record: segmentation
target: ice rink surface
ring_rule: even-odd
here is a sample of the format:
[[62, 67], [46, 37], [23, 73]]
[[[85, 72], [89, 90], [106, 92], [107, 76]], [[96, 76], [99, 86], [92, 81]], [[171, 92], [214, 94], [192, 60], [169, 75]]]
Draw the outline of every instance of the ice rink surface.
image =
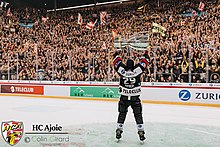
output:
[[[48, 147], [52, 146], [61, 147], [139, 147], [137, 146], [148, 147], [220, 147], [220, 108], [208, 107], [165, 105], [147, 104], [143, 104], [143, 114], [147, 139], [144, 145], [140, 145], [134, 120], [132, 111], [130, 107], [126, 120], [122, 140], [118, 143], [115, 142], [115, 134], [117, 115], [117, 102], [97, 101], [76, 100], [58, 99], [35, 98], [27, 97], [16, 97], [2, 96], [0, 95], [1, 102], [0, 103], [0, 122], [13, 121], [24, 122], [24, 132], [22, 138], [15, 146], [18, 147]], [[65, 132], [69, 134], [34, 134], [24, 134], [28, 132], [33, 132], [33, 125], [41, 125], [39, 124], [47, 125], [51, 124], [53, 125], [57, 124], [62, 127], [62, 132]], [[0, 134], [0, 147], [8, 147], [11, 146], [7, 144]]]

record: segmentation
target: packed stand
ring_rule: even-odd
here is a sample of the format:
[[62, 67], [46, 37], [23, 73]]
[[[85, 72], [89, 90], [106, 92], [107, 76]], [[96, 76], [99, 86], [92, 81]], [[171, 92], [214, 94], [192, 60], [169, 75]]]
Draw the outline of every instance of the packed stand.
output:
[[[148, 69], [142, 78], [143, 82], [189, 82], [189, 78], [193, 82], [220, 82], [220, 72], [219, 23], [218, 18], [220, 14], [219, 3], [206, 3], [205, 10], [206, 14], [199, 16], [183, 16], [182, 13], [188, 9], [198, 7], [198, 2], [177, 1], [167, 2], [161, 1], [160, 6], [156, 3], [147, 3], [147, 11], [142, 17], [137, 15], [136, 11], [138, 7], [143, 5], [128, 4], [119, 6], [108, 6], [96, 9], [92, 8], [86, 8], [82, 10], [74, 10], [51, 12], [47, 13], [43, 10], [33, 9], [28, 8], [24, 10], [16, 9], [12, 9], [12, 16], [8, 17], [2, 16], [0, 22], [0, 34], [1, 38], [0, 45], [0, 80], [30, 80], [85, 81], [118, 81], [118, 76], [113, 69], [112, 60], [112, 55], [114, 51], [114, 41], [112, 35], [112, 29], [116, 30], [119, 35], [126, 39], [138, 32], [146, 31], [151, 32], [152, 22], [158, 23], [167, 29], [165, 38], [158, 34], [151, 34], [151, 44], [152, 48], [150, 49], [151, 63], [148, 67]], [[22, 27], [17, 23], [19, 19], [27, 16], [35, 22], [33, 28], [26, 28]], [[105, 26], [100, 25], [99, 18], [99, 12], [105, 11], [109, 14], [107, 18], [107, 22]], [[91, 31], [84, 26], [90, 21], [94, 22], [98, 20], [94, 27]], [[81, 13], [83, 20], [83, 25], [77, 25], [78, 13]], [[125, 62], [128, 57], [128, 50], [122, 50], [121, 54]], [[138, 62], [140, 54], [132, 53], [132, 57]], [[152, 14], [157, 14], [158, 18], [152, 18]], [[42, 16], [48, 18], [44, 23]], [[105, 42], [106, 48], [102, 47]], [[7, 76], [10, 72], [10, 77]], [[192, 75], [190, 78], [189, 73]], [[207, 80], [207, 74], [209, 75]]]

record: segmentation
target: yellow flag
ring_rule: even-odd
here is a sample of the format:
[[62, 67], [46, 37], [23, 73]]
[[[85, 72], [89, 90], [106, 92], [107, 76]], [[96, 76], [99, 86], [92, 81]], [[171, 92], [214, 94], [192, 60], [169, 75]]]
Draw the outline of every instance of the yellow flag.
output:
[[153, 23], [153, 27], [152, 32], [155, 33], [159, 33], [163, 36], [165, 36], [166, 28], [156, 23]]

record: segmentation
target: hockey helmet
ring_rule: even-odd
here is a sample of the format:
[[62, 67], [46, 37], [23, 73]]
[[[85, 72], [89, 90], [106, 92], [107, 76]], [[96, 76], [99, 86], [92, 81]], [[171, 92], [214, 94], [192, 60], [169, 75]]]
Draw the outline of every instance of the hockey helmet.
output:
[[128, 59], [126, 65], [127, 69], [128, 69], [132, 70], [134, 66], [134, 61], [132, 59]]

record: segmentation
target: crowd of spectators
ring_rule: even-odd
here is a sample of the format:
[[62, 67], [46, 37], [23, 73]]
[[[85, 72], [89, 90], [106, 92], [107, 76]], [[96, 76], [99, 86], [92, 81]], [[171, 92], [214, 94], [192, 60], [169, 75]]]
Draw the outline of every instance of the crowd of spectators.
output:
[[[101, 7], [89, 8], [74, 10], [52, 12], [46, 13], [47, 11], [29, 8], [23, 9], [12, 8], [12, 16], [7, 17], [5, 11], [0, 18], [0, 34], [1, 38], [0, 45], [0, 80], [41, 80], [74, 81], [118, 81], [118, 76], [115, 72], [112, 63], [112, 56], [115, 50], [112, 34], [112, 29], [117, 30], [117, 34], [127, 39], [135, 33], [145, 31], [152, 32], [152, 22], [158, 23], [167, 29], [165, 38], [158, 34], [151, 34], [150, 40], [151, 44], [150, 55], [151, 61], [145, 73], [142, 77], [142, 81], [147, 82], [208, 82], [220, 82], [220, 62], [219, 25], [220, 7], [218, 2], [206, 2], [204, 13], [197, 10], [199, 1], [173, 1], [161, 0], [160, 4], [152, 2], [147, 2], [146, 12], [141, 16], [135, 13], [138, 7], [144, 5], [143, 3], [138, 5], [133, 3]], [[19, 19], [26, 18], [33, 20], [34, 24], [33, 28], [26, 28], [19, 25]], [[105, 27], [100, 25], [99, 14], [102, 10], [108, 13]], [[184, 16], [183, 13], [192, 8], [197, 11], [197, 16]], [[94, 21], [99, 20], [91, 31], [84, 26], [90, 21]], [[120, 54], [125, 62], [129, 56], [127, 50], [123, 49]], [[82, 14], [83, 20], [83, 25], [77, 25], [78, 12]], [[132, 53], [132, 57], [138, 62], [138, 53]], [[49, 19], [45, 22], [42, 21], [42, 16]], [[102, 47], [104, 41], [107, 48]], [[156, 14], [157, 17], [151, 17]]]

